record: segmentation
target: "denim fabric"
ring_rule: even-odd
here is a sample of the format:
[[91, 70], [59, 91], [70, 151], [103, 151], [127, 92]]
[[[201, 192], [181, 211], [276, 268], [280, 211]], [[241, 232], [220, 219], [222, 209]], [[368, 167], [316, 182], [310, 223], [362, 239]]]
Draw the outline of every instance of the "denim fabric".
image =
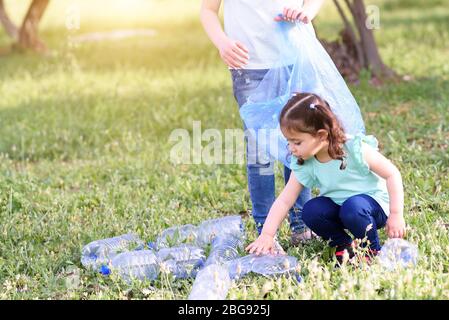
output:
[[[363, 239], [366, 235], [370, 243], [370, 248], [377, 250], [381, 249], [377, 230], [385, 226], [387, 217], [382, 208], [372, 197], [364, 194], [360, 194], [348, 198], [342, 205], [338, 205], [329, 198], [321, 196], [308, 201], [304, 206], [303, 210], [302, 217], [306, 225], [319, 236], [326, 240], [330, 240], [330, 246], [343, 246], [352, 242], [351, 236], [346, 233], [345, 229], [349, 231], [356, 239]], [[369, 231], [366, 229], [370, 224], [372, 225]], [[366, 245], [365, 242], [362, 246]]]
[[[257, 229], [260, 235], [264, 223], [270, 209], [275, 199], [275, 191], [274, 162], [270, 160], [267, 155], [259, 153], [257, 148], [248, 148], [248, 143], [257, 143], [249, 136], [247, 136], [247, 158], [247, 165], [248, 187], [252, 204], [252, 214], [256, 223]], [[234, 96], [240, 108], [244, 104], [249, 96], [254, 92], [269, 69], [231, 69]], [[302, 209], [304, 205], [311, 197], [311, 189], [305, 188], [301, 193], [292, 209], [290, 210], [289, 215], [290, 226], [293, 232], [301, 232], [305, 227], [302, 217]], [[284, 179], [286, 184], [290, 176], [290, 169], [284, 166]], [[255, 161], [248, 161], [248, 159], [255, 159]], [[244, 129], [246, 130], [245, 124], [243, 123]]]

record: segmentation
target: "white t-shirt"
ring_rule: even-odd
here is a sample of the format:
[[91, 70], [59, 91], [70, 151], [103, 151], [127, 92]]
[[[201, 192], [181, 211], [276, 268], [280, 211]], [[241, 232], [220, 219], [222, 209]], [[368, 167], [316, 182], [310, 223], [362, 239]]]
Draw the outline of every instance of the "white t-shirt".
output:
[[[243, 68], [248, 69], [268, 69], [273, 67], [279, 59], [284, 46], [274, 39], [280, 38], [275, 32], [277, 23], [274, 19], [277, 15], [283, 12], [284, 7], [302, 6], [303, 0], [224, 0], [224, 26], [225, 32], [231, 39], [240, 41], [248, 48], [250, 58], [248, 64]], [[297, 31], [293, 27], [292, 32]]]

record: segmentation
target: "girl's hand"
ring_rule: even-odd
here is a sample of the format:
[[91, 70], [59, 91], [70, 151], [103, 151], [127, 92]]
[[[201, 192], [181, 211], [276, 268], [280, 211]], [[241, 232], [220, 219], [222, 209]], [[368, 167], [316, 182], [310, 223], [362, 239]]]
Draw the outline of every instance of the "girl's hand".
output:
[[404, 237], [406, 232], [405, 229], [405, 221], [402, 215], [403, 214], [393, 214], [391, 213], [386, 223], [386, 231], [389, 238], [402, 238]]
[[243, 66], [247, 64], [249, 59], [248, 50], [241, 42], [233, 40], [229, 38], [225, 38], [222, 42], [219, 43], [218, 48], [221, 57], [224, 62], [230, 67], [236, 69], [242, 68]]
[[282, 15], [279, 15], [275, 17], [275, 21], [290, 21], [288, 22], [300, 21], [306, 24], [312, 21], [316, 14], [313, 14], [310, 10], [297, 6], [299, 7], [289, 8], [284, 8]]
[[274, 237], [271, 236], [266, 234], [262, 233], [256, 240], [245, 248], [245, 250], [249, 251], [249, 253], [254, 253], [258, 255], [263, 254], [269, 254], [267, 253], [275, 254], [274, 245]]

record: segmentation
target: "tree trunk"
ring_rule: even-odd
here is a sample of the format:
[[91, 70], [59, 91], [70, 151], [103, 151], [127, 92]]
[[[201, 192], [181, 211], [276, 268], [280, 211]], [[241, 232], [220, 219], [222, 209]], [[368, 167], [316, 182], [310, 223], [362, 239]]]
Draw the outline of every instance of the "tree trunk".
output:
[[30, 49], [38, 51], [45, 51], [46, 49], [45, 45], [39, 40], [38, 35], [38, 25], [49, 2], [49, 0], [33, 0], [29, 8], [21, 27], [19, 34], [18, 46], [21, 48]]
[[339, 14], [343, 21], [344, 27], [340, 34], [340, 38], [332, 42], [321, 41], [344, 78], [351, 83], [358, 83], [360, 71], [366, 69], [371, 71], [371, 83], [376, 84], [380, 84], [386, 79], [397, 79], [396, 73], [384, 64], [379, 54], [372, 29], [366, 26], [366, 22], [368, 17], [365, 11], [365, 6], [363, 0], [343, 0], [349, 9], [354, 22], [351, 23], [344, 11], [339, 0], [333, 0]]
[[380, 57], [374, 35], [372, 30], [367, 28], [366, 23], [367, 19], [366, 10], [363, 0], [353, 0], [351, 4], [348, 0], [345, 1], [353, 16], [355, 24], [359, 32], [361, 45], [363, 51], [365, 62], [363, 66], [371, 71], [373, 75], [378, 78], [390, 78], [395, 76], [395, 72], [385, 65]]
[[6, 32], [9, 36], [15, 40], [19, 39], [18, 38], [18, 30], [14, 23], [10, 20], [5, 9], [5, 7], [3, 1], [4, 0], [0, 0], [0, 22], [3, 26]]
[[340, 5], [339, 6], [338, 0], [333, 0], [336, 7], [340, 15], [343, 20], [345, 27], [343, 31], [342, 38], [344, 34], [347, 34], [347, 36], [352, 43], [356, 50], [357, 56], [358, 62], [359, 60], [360, 65], [365, 66], [365, 59], [363, 51], [361, 44], [357, 39], [356, 35], [349, 21]]

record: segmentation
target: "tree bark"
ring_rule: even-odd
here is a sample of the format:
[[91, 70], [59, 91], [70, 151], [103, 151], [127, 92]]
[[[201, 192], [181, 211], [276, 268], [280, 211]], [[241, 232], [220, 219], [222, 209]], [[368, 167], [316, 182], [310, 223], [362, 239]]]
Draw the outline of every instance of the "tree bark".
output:
[[366, 10], [363, 0], [353, 0], [351, 4], [348, 0], [345, 1], [353, 16], [355, 24], [359, 32], [361, 46], [363, 50], [364, 58], [365, 62], [363, 66], [371, 71], [373, 75], [378, 78], [390, 78], [395, 76], [395, 72], [385, 65], [382, 60], [378, 51], [377, 45], [375, 41], [374, 35], [372, 30], [367, 28], [366, 23], [367, 19]]
[[343, 21], [345, 26], [345, 30], [343, 30], [343, 33], [347, 35], [350, 40], [355, 48], [357, 53], [357, 58], [361, 66], [365, 66], [365, 58], [364, 56], [362, 47], [360, 43], [357, 38], [352, 26], [349, 21], [346, 15], [338, 2], [338, 0], [333, 0], [336, 7]]
[[33, 0], [30, 6], [23, 22], [19, 33], [18, 46], [21, 48], [30, 49], [38, 51], [46, 51], [46, 47], [43, 42], [40, 41], [38, 35], [38, 25], [47, 7], [49, 0]]
[[[321, 41], [331, 57], [343, 77], [349, 82], [354, 84], [359, 82], [360, 72], [364, 69], [371, 71], [371, 83], [377, 85], [388, 79], [397, 80], [397, 74], [387, 66], [383, 62], [380, 56], [373, 32], [366, 24], [368, 18], [363, 0], [337, 0], [333, 0], [339, 14], [343, 21], [344, 27], [340, 32], [340, 36], [338, 40], [331, 42]], [[352, 17], [352, 22], [348, 18], [340, 3], [344, 1], [348, 8]]]
[[19, 39], [18, 38], [18, 29], [15, 25], [10, 19], [6, 12], [3, 0], [0, 0], [0, 22], [3, 26], [6, 32], [9, 36], [15, 40]]

